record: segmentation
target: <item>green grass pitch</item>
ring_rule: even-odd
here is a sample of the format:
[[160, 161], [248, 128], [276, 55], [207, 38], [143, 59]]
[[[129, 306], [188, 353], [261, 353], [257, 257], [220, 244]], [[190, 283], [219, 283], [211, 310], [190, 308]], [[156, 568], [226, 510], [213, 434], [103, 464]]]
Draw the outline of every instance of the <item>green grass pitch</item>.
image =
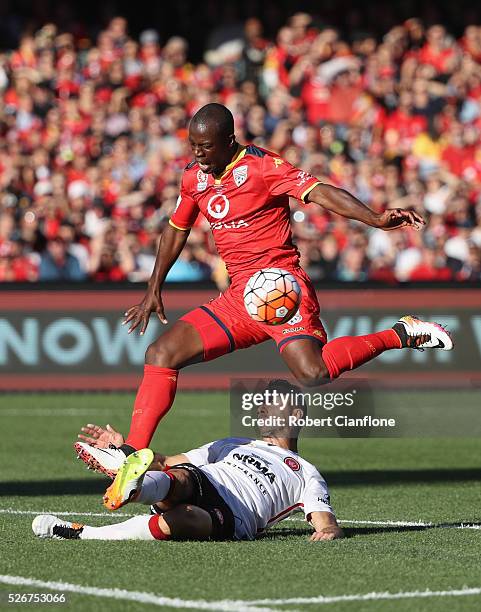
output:
[[[307, 603], [299, 602], [285, 603], [285, 599], [419, 591], [445, 591], [481, 587], [481, 530], [455, 528], [461, 523], [481, 523], [481, 443], [479, 439], [301, 439], [300, 453], [318, 466], [330, 485], [333, 504], [348, 536], [344, 541], [308, 543], [309, 526], [301, 518], [283, 523], [261, 540], [241, 543], [44, 541], [34, 538], [30, 527], [35, 511], [104, 513], [100, 498], [108, 482], [75, 459], [72, 444], [81, 425], [88, 422], [109, 423], [124, 431], [128, 428], [133, 396], [126, 394], [27, 394], [0, 396], [1, 433], [0, 574], [107, 589], [126, 589], [171, 598], [161, 609], [189, 609], [189, 602], [196, 609], [337, 611], [481, 610], [481, 595], [457, 596], [434, 596], [412, 599], [377, 599]], [[160, 427], [151, 447], [169, 453], [180, 452], [228, 434], [228, 397], [221, 393], [182, 393]], [[144, 611], [153, 605], [69, 592], [67, 610], [115, 610]], [[7, 593], [51, 592], [37, 587], [0, 585], [0, 609], [10, 610], [24, 606], [6, 604]], [[456, 406], [457, 394], [442, 390], [434, 400]], [[80, 516], [77, 520], [95, 525], [111, 522], [112, 518]], [[435, 523], [433, 527], [382, 525], [391, 521]], [[134, 504], [119, 511], [117, 517], [143, 510]], [[479, 391], [464, 398], [479, 405]], [[279, 600], [250, 606], [247, 602], [260, 599]], [[374, 521], [370, 525], [347, 521]]]

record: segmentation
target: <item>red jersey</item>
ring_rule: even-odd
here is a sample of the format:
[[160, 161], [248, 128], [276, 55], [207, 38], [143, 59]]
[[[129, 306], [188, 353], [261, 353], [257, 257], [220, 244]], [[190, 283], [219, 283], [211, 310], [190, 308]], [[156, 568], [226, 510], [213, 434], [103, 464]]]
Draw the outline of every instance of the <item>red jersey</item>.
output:
[[172, 226], [181, 230], [188, 230], [193, 226], [199, 213], [203, 214], [210, 225], [218, 252], [225, 263], [232, 280], [242, 274], [251, 273], [263, 268], [277, 267], [290, 269], [299, 265], [299, 254], [292, 240], [290, 224], [289, 195], [303, 202], [310, 192], [320, 181], [306, 172], [296, 168], [273, 153], [252, 145], [242, 147], [237, 156], [226, 168], [223, 174], [218, 178], [203, 173], [196, 162], [190, 163], [185, 169], [176, 208], [170, 220]]

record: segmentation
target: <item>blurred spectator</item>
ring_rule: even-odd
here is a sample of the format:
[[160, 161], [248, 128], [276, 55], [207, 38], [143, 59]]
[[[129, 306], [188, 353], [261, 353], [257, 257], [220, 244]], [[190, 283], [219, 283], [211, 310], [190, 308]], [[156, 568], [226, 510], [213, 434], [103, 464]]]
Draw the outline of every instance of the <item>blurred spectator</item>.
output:
[[52, 239], [48, 242], [47, 247], [41, 257], [39, 271], [39, 281], [79, 281], [84, 280], [86, 275], [82, 271], [78, 259], [67, 251], [67, 245], [61, 237], [57, 236]]
[[[354, 32], [350, 43], [333, 27], [321, 27], [315, 16], [299, 12], [287, 18], [270, 40], [260, 20], [252, 17], [241, 24], [226, 7], [227, 20], [220, 20], [205, 46], [204, 63], [189, 62], [189, 43], [178, 35], [163, 41], [156, 30], [147, 28], [134, 41], [125, 18], [115, 16], [95, 38], [63, 31], [52, 23], [20, 37], [18, 47], [0, 56], [0, 281], [50, 280], [147, 281], [154, 264], [159, 235], [175, 207], [182, 170], [191, 158], [187, 137], [188, 121], [201, 106], [215, 100], [226, 104], [235, 116], [238, 138], [273, 150], [324, 181], [349, 190], [377, 211], [399, 206], [415, 209], [427, 219], [424, 231], [383, 232], [346, 221], [319, 208], [292, 202], [293, 234], [304, 266], [315, 281], [480, 281], [481, 218], [481, 27], [469, 23], [457, 41], [444, 23], [426, 26], [417, 17], [394, 26], [379, 38], [368, 32]], [[167, 278], [173, 281], [213, 280], [223, 289], [229, 280], [216, 251], [207, 221], [199, 219], [191, 233], [185, 250]]]

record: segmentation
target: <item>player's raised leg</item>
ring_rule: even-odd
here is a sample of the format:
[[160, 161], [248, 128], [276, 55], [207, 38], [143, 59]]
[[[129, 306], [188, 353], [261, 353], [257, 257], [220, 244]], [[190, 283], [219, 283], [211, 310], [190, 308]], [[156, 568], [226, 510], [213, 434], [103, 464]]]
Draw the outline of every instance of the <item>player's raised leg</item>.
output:
[[178, 371], [185, 366], [202, 360], [204, 351], [202, 339], [195, 327], [184, 321], [177, 321], [171, 329], [161, 336], [147, 348], [143, 379], [137, 393], [128, 436], [122, 448], [126, 454], [135, 450], [147, 447], [150, 442], [159, 422], [171, 407], [175, 397], [177, 385]]
[[451, 350], [454, 344], [448, 332], [439, 324], [422, 320], [409, 315], [403, 317], [390, 329], [371, 334], [360, 336], [347, 336], [334, 339], [322, 346], [315, 342], [307, 339], [293, 339], [283, 349], [282, 356], [289, 368], [300, 383], [306, 386], [315, 386], [327, 383], [336, 378], [345, 371], [352, 370], [371, 360], [387, 350], [406, 348], [420, 349], [429, 348], [439, 348], [443, 350]]

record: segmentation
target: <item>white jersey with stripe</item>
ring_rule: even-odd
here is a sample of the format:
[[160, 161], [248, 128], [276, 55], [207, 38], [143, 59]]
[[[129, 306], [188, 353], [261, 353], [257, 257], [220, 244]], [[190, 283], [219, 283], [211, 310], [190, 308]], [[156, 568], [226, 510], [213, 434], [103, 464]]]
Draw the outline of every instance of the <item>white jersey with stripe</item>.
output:
[[297, 511], [303, 511], [306, 517], [313, 511], [332, 512], [327, 484], [316, 468], [296, 453], [262, 441], [243, 438], [224, 438], [185, 453], [191, 463], [201, 468], [233, 512], [235, 519], [235, 536], [239, 539], [254, 539], [257, 534], [272, 526]]

